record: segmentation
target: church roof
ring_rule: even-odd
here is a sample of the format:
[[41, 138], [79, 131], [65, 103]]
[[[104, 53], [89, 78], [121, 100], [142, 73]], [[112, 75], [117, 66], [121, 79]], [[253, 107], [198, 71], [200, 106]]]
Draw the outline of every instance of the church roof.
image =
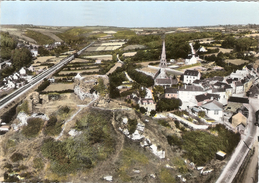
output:
[[172, 84], [172, 80], [169, 78], [159, 78], [157, 79], [156, 80], [157, 85], [158, 84], [165, 85], [171, 85]]

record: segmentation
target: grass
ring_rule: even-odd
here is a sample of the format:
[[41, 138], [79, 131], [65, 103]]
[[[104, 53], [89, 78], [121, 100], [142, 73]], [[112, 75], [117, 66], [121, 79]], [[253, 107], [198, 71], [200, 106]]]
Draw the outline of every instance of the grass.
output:
[[119, 178], [124, 182], [128, 182], [131, 181], [131, 177], [127, 174], [127, 171], [129, 171], [132, 165], [137, 165], [135, 166], [140, 165], [144, 166], [148, 164], [149, 160], [143, 153], [139, 152], [136, 150], [130, 147], [129, 147], [122, 149], [121, 164], [121, 165], [119, 169], [118, 174]]
[[174, 156], [172, 161], [174, 165], [175, 166], [176, 166], [179, 171], [179, 172], [183, 174], [188, 172], [188, 169], [183, 159], [179, 157], [175, 156], [175, 158]]
[[54, 43], [55, 41], [54, 39], [50, 38], [50, 37], [43, 34], [42, 33], [30, 30], [27, 30], [26, 35], [27, 36], [35, 40], [36, 42], [37, 40], [37, 43], [41, 45]]
[[163, 168], [162, 168], [159, 173], [159, 178], [161, 182], [162, 183], [175, 183], [175, 179], [174, 176], [169, 169]]
[[187, 65], [177, 68], [175, 69], [178, 70], [186, 69], [197, 66], [201, 66], [201, 63], [195, 63], [197, 64]]

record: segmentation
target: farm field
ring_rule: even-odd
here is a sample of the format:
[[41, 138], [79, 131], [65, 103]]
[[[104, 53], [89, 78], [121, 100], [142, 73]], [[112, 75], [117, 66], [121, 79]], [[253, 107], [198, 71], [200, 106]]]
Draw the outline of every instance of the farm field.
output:
[[121, 47], [122, 47], [123, 44], [125, 44], [125, 42], [112, 42], [110, 43], [103, 43], [96, 45], [92, 47], [87, 48], [86, 51], [112, 51], [117, 49]]
[[146, 47], [143, 45], [129, 45], [124, 48], [122, 49], [125, 51], [139, 49], [143, 49]]
[[96, 55], [92, 56], [85, 56], [84, 58], [88, 59], [87, 58], [93, 59], [106, 60], [112, 60], [112, 55]]
[[74, 84], [72, 83], [54, 83], [50, 85], [43, 91], [46, 92], [51, 92], [67, 90], [73, 90], [74, 88]]
[[229, 59], [225, 60], [225, 63], [230, 63], [236, 65], [240, 65], [244, 63], [248, 63], [250, 61], [239, 59]]
[[27, 30], [31, 30], [39, 32], [53, 39], [58, 42], [63, 42], [63, 40], [59, 38], [59, 37], [54, 34], [55, 33], [61, 33], [61, 31], [56, 30], [42, 29], [38, 29], [32, 28], [34, 29], [29, 29]]
[[31, 43], [37, 44], [37, 42], [33, 39], [24, 35], [25, 33], [25, 31], [19, 29], [13, 28], [1, 28], [1, 31], [7, 32], [8, 31], [10, 35], [13, 35], [18, 37], [23, 40], [27, 41]]
[[99, 69], [89, 69], [87, 70], [82, 70], [68, 71], [63, 71], [59, 72], [59, 75], [63, 75], [64, 73], [64, 75], [74, 73], [78, 74], [76, 73], [82, 73], [95, 72], [99, 72]]
[[76, 58], [70, 62], [70, 64], [80, 62], [85, 63], [89, 62], [89, 61], [85, 59]]

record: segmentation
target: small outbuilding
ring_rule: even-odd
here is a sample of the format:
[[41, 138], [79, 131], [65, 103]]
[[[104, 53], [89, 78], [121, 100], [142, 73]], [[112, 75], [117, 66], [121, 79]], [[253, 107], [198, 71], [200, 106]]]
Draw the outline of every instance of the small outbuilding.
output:
[[218, 151], [216, 154], [216, 158], [220, 160], [224, 160], [226, 157], [226, 153], [222, 151]]

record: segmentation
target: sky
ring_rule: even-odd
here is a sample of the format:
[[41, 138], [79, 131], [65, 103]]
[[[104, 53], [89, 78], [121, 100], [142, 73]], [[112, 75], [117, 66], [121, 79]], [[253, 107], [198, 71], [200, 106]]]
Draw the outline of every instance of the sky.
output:
[[132, 27], [178, 27], [216, 25], [225, 25], [229, 24], [233, 25], [240, 24], [259, 24], [259, 2], [235, 2], [231, 1], [227, 2], [197, 1], [195, 2], [179, 1], [109, 1], [1, 1], [1, 13], [0, 24], [30, 24], [37, 25], [60, 26], [94, 26], [98, 25], [105, 26]]

